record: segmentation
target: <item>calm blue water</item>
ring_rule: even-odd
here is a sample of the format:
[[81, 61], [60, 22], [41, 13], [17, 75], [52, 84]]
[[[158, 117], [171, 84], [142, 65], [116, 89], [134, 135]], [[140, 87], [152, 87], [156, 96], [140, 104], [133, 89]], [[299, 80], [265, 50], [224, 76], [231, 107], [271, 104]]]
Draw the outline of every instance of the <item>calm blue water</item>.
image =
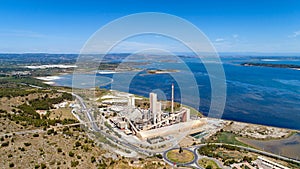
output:
[[[245, 122], [281, 127], [295, 129], [300, 129], [300, 70], [260, 67], [248, 67], [240, 66], [239, 63], [246, 62], [258, 62], [280, 64], [291, 64], [300, 65], [300, 59], [286, 60], [282, 58], [278, 58], [271, 60], [247, 58], [226, 58], [222, 59], [227, 81], [227, 97], [226, 106], [222, 118], [227, 119]], [[166, 98], [170, 99], [171, 90], [170, 86], [171, 82], [175, 84], [175, 100], [180, 102], [181, 94], [177, 84], [172, 77], [168, 74], [145, 75], [145, 72], [139, 72], [131, 81], [128, 92], [148, 97], [149, 93], [154, 90], [160, 91], [159, 96], [162, 99]], [[198, 59], [192, 58], [185, 58], [184, 61], [192, 71], [197, 81], [200, 95], [200, 107], [196, 107], [206, 115], [207, 115], [211, 101], [211, 92], [209, 78], [203, 65]], [[149, 65], [139, 67], [148, 68], [181, 69], [181, 65], [177, 63], [164, 63], [156, 62]], [[186, 98], [182, 103], [195, 107], [194, 101], [194, 100]], [[125, 86], [118, 86], [116, 89], [126, 91]], [[100, 79], [102, 76], [111, 77], [114, 75], [98, 75]], [[69, 83], [61, 80], [58, 84]], [[110, 88], [112, 85], [108, 85], [104, 88]], [[184, 74], [185, 70], [178, 73]]]

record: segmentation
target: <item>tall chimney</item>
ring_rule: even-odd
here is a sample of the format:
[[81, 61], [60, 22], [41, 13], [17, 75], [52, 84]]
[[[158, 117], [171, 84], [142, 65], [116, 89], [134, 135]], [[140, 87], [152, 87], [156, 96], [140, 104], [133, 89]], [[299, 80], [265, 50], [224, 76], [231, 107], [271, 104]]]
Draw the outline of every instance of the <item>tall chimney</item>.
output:
[[172, 82], [172, 90], [171, 103], [171, 113], [174, 113], [174, 85]]
[[153, 116], [153, 123], [155, 126], [157, 119], [157, 94], [155, 93], [150, 93], [150, 110]]

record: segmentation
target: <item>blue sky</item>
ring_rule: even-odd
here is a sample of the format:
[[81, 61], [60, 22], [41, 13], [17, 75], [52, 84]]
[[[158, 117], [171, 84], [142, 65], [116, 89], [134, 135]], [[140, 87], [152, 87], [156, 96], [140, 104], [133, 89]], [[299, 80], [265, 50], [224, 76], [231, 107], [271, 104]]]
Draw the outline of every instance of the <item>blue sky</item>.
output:
[[[84, 44], [92, 34], [104, 25], [115, 19], [127, 15], [140, 12], [160, 12], [172, 14], [183, 18], [191, 22], [204, 32], [219, 52], [245, 52], [300, 53], [300, 0], [269, 1], [261, 0], [218, 0], [207, 1], [197, 0], [191, 1], [187, 0], [183, 1], [171, 0], [160, 1], [156, 0], [147, 1], [143, 0], [104, 1], [53, 0], [49, 1], [33, 0], [24, 1], [18, 0], [0, 0], [0, 52], [18, 53], [29, 52], [66, 53], [78, 53]], [[173, 43], [167, 40], [153, 40], [156, 38], [143, 37], [130, 39], [115, 51], [118, 52], [130, 52], [146, 46], [165, 47], [167, 43]], [[178, 48], [178, 52], [184, 49]]]

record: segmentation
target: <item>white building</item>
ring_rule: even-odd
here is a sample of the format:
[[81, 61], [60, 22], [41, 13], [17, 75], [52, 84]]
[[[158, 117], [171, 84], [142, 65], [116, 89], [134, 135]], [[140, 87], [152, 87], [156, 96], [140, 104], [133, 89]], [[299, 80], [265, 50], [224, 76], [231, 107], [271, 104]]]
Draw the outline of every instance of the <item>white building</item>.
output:
[[153, 116], [153, 124], [156, 124], [157, 120], [157, 94], [155, 93], [150, 93], [150, 110]]
[[128, 99], [128, 107], [135, 108], [135, 97], [133, 96], [129, 96]]

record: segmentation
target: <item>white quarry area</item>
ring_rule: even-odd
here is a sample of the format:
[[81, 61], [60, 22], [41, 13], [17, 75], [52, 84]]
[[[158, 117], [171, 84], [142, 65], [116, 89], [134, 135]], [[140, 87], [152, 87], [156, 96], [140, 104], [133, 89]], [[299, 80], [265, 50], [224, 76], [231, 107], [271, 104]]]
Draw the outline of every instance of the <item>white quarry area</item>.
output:
[[112, 90], [111, 89], [111, 94], [105, 95], [100, 98], [102, 103], [107, 104], [115, 104], [119, 103], [120, 104], [124, 103], [124, 104], [128, 103], [128, 98], [134, 95], [131, 94]]
[[57, 109], [62, 108], [68, 107], [66, 106], [70, 103], [66, 101], [63, 102], [56, 104], [54, 104], [53, 107]]

